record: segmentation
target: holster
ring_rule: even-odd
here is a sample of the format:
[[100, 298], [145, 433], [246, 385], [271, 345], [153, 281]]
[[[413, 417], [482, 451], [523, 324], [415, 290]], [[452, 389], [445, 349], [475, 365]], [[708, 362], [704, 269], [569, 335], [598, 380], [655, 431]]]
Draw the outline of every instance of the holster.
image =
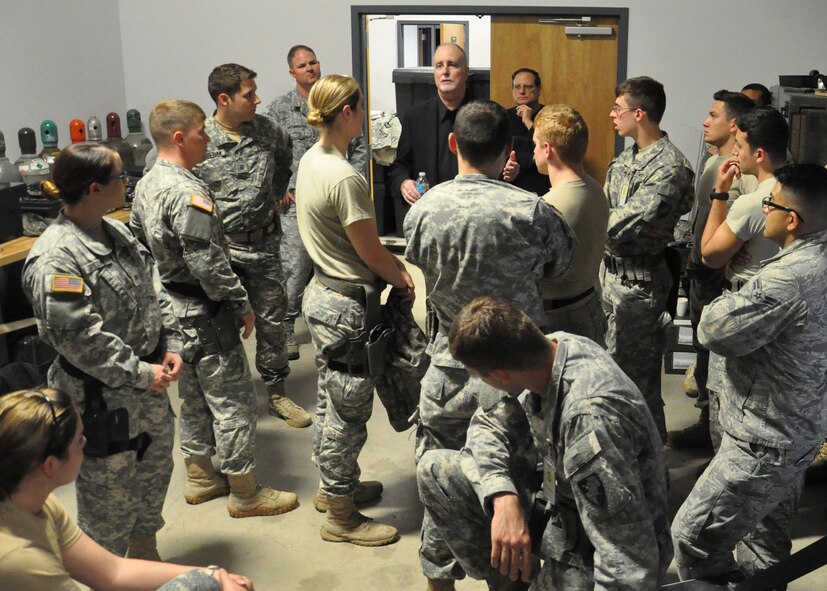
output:
[[363, 303], [365, 311], [363, 325], [357, 334], [338, 347], [325, 349], [321, 352], [327, 359], [329, 368], [356, 376], [365, 377], [377, 377], [385, 373], [387, 353], [392, 337], [394, 328], [381, 322], [380, 304], [381, 290], [376, 284], [357, 284], [331, 278], [322, 274], [317, 267], [315, 271], [317, 280], [326, 287]]
[[[544, 509], [541, 504], [546, 501], [540, 495], [535, 495], [535, 504], [539, 504], [538, 514], [543, 517], [547, 516], [541, 535], [541, 539], [537, 554], [543, 558], [557, 560], [585, 568], [593, 567], [594, 548], [584, 529], [576, 506], [573, 500], [558, 497], [555, 504], [548, 504]], [[531, 532], [534, 537], [534, 524], [530, 523]], [[536, 511], [532, 510], [532, 520]], [[541, 526], [543, 522], [538, 522], [537, 527]], [[532, 545], [534, 549], [534, 538]]]
[[[143, 432], [131, 439], [129, 435], [129, 413], [124, 407], [109, 411], [103, 395], [104, 383], [69, 363], [64, 357], [60, 356], [58, 360], [62, 368], [71, 376], [82, 381], [84, 386], [84, 402], [82, 416], [86, 441], [83, 451], [84, 455], [95, 458], [103, 458], [127, 451], [135, 451], [140, 462], [152, 439], [148, 433]], [[149, 362], [155, 362], [160, 355], [157, 351], [140, 359]]]
[[241, 343], [238, 328], [233, 311], [229, 303], [223, 301], [215, 315], [198, 317], [193, 320], [193, 325], [195, 329], [204, 355], [214, 354], [233, 350]]

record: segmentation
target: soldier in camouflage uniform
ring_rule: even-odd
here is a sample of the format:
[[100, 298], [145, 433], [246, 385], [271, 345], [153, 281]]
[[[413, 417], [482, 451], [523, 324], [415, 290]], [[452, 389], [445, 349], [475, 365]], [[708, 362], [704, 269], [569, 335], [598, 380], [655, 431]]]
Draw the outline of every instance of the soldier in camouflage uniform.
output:
[[822, 443], [827, 426], [827, 309], [824, 293], [827, 285], [827, 170], [815, 164], [790, 165], [776, 171], [777, 183], [764, 201], [765, 237], [782, 247], [739, 291], [719, 297], [704, 309], [699, 326], [699, 341], [710, 350], [725, 357], [725, 389], [720, 401], [720, 419], [724, 432], [721, 447], [675, 517], [673, 532], [678, 570], [682, 578], [727, 579], [748, 575], [780, 561], [790, 553], [790, 526], [802, 490], [804, 471]]
[[673, 280], [664, 257], [665, 248], [672, 238], [677, 220], [692, 208], [694, 175], [689, 163], [659, 127], [666, 103], [663, 86], [649, 77], [631, 78], [617, 87], [615, 103], [610, 114], [618, 134], [634, 139], [635, 143], [610, 163], [605, 185], [610, 211], [606, 252], [600, 274], [604, 307], [608, 321], [606, 340], [607, 349], [617, 364], [636, 384], [647, 402], [663, 439], [666, 435], [661, 388], [661, 371], [665, 342], [665, 328], [669, 320], [665, 307]]
[[[159, 150], [159, 158], [152, 170], [137, 184], [131, 222], [132, 230], [150, 249], [158, 265], [162, 281], [169, 291], [184, 334], [184, 365], [179, 391], [182, 402], [180, 418], [180, 441], [187, 468], [186, 501], [195, 505], [229, 493], [228, 510], [233, 517], [280, 514], [297, 507], [297, 495], [259, 486], [256, 478], [254, 445], [256, 422], [255, 390], [237, 327], [243, 324], [245, 339], [252, 333], [254, 317], [247, 294], [230, 265], [229, 251], [223, 232], [221, 213], [205, 183], [191, 172], [194, 165], [203, 160], [209, 138], [204, 131], [204, 112], [192, 102], [168, 100], [157, 103], [150, 116], [150, 131]], [[211, 460], [217, 447], [222, 475], [215, 473]]]
[[[272, 101], [267, 108], [267, 115], [277, 124], [287, 131], [292, 141], [292, 174], [288, 187], [288, 202], [279, 211], [282, 231], [281, 260], [284, 272], [287, 303], [285, 330], [290, 359], [299, 359], [299, 351], [294, 332], [294, 324], [301, 312], [302, 295], [313, 272], [312, 262], [303, 246], [296, 221], [295, 189], [298, 166], [302, 156], [319, 139], [319, 132], [307, 123], [306, 118], [308, 112], [307, 97], [313, 85], [321, 76], [320, 65], [313, 50], [306, 45], [295, 45], [288, 51], [287, 60], [290, 76], [296, 80], [295, 88]], [[366, 177], [366, 151], [364, 137], [356, 137], [349, 144], [346, 157], [353, 167]]]
[[209, 77], [208, 88], [218, 110], [207, 120], [206, 130], [211, 140], [205, 161], [193, 170], [212, 190], [223, 215], [224, 231], [230, 243], [230, 254], [233, 267], [247, 291], [256, 319], [256, 367], [267, 387], [270, 414], [281, 417], [292, 427], [308, 427], [311, 422], [310, 415], [285, 395], [284, 379], [290, 374], [284, 324], [287, 303], [280, 257], [281, 228], [276, 210], [287, 188], [292, 158], [291, 140], [286, 131], [262, 115], [256, 115], [256, 107], [260, 102], [256, 93], [255, 72], [236, 64], [225, 64], [214, 68]]
[[[571, 263], [576, 242], [574, 232], [556, 211], [536, 195], [497, 180], [511, 150], [511, 134], [506, 111], [493, 102], [481, 101], [464, 106], [458, 114], [450, 141], [451, 150], [457, 154], [460, 174], [453, 180], [434, 187], [413, 205], [405, 220], [406, 258], [423, 271], [428, 292], [431, 364], [423, 380], [419, 409], [420, 425], [417, 435], [417, 460], [426, 450], [443, 448], [457, 450], [464, 444], [469, 421], [477, 406], [478, 383], [469, 382], [468, 372], [448, 352], [447, 335], [454, 317], [463, 305], [480, 295], [495, 294], [513, 301], [539, 324], [544, 322], [542, 298], [537, 282], [540, 277], [557, 278], [566, 273]], [[422, 568], [431, 588], [453, 589], [452, 579], [461, 578], [462, 571], [425, 515], [420, 552]]]
[[394, 287], [394, 292], [411, 304], [414, 298], [414, 283], [402, 264], [379, 242], [373, 205], [366, 181], [343, 157], [353, 138], [361, 135], [365, 115], [363, 96], [353, 77], [327, 76], [315, 83], [308, 97], [308, 123], [320, 129], [320, 139], [304, 156], [299, 167], [297, 185], [301, 198], [297, 203], [297, 220], [302, 239], [315, 267], [315, 277], [307, 288], [303, 301], [303, 313], [316, 350], [316, 365], [319, 372], [313, 458], [319, 469], [321, 483], [314, 502], [316, 509], [327, 511], [320, 533], [323, 540], [367, 546], [382, 546], [399, 540], [396, 528], [365, 517], [355, 509], [356, 502], [379, 498], [383, 488], [380, 482], [360, 482], [359, 454], [367, 438], [366, 424], [371, 415], [376, 378], [362, 353], [365, 342], [367, 306], [369, 294], [380, 293], [387, 282]]
[[[76, 144], [64, 150], [55, 162], [52, 184], [43, 189], [64, 201], [65, 209], [36, 242], [23, 268], [22, 285], [34, 309], [40, 336], [60, 354], [49, 370], [48, 385], [70, 393], [84, 412], [90, 444], [86, 450], [88, 456], [93, 447], [112, 445], [110, 437], [93, 437], [90, 417], [99, 392], [108, 413], [125, 410], [128, 415], [128, 443], [120, 452], [85, 458], [76, 486], [79, 524], [93, 539], [115, 555], [158, 559], [154, 536], [165, 525], [161, 513], [172, 471], [173, 417], [165, 390], [181, 371], [182, 334], [151, 257], [120, 222], [101, 217], [108, 210], [123, 205], [125, 174], [119, 156], [108, 148], [91, 144]], [[148, 435], [151, 441], [140, 441]]]
[[[489, 385], [480, 391], [480, 406], [472, 419], [463, 451], [436, 450], [427, 452], [417, 465], [421, 500], [458, 560], [472, 577], [488, 580], [491, 589], [524, 589], [505, 580], [531, 582], [533, 590], [657, 589], [672, 557], [667, 500], [668, 496], [665, 460], [656, 427], [639, 390], [598, 345], [585, 338], [558, 331], [545, 337], [526, 315], [511, 304], [498, 298], [486, 297], [475, 300], [457, 315], [449, 335], [450, 351], [474, 375]], [[545, 560], [542, 569], [536, 574], [536, 556]]]

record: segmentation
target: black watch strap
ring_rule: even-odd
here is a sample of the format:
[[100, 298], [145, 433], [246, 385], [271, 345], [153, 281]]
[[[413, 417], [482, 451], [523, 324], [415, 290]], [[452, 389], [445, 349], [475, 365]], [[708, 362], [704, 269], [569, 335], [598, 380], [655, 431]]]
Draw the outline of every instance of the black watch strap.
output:
[[710, 201], [718, 200], [723, 201], [729, 201], [729, 193], [727, 192], [720, 193], [712, 191], [709, 196]]

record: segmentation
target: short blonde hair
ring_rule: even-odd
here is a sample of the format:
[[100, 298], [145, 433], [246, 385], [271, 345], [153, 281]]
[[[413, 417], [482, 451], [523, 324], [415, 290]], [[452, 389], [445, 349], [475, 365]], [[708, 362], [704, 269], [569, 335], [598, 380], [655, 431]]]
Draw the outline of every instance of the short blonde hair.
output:
[[175, 131], [187, 131], [196, 123], [206, 119], [206, 115], [200, 106], [190, 101], [174, 99], [166, 99], [158, 102], [153, 108], [149, 117], [150, 134], [158, 147], [163, 147], [168, 145]]
[[582, 163], [588, 147], [588, 126], [578, 111], [568, 105], [561, 104], [547, 106], [540, 110], [534, 121], [534, 128], [540, 141], [549, 143], [557, 152], [563, 162], [570, 165]]
[[346, 105], [355, 108], [361, 95], [361, 90], [355, 79], [349, 76], [337, 75], [329, 75], [321, 78], [314, 84], [309, 94], [307, 122], [312, 126], [316, 127], [332, 125], [336, 117]]

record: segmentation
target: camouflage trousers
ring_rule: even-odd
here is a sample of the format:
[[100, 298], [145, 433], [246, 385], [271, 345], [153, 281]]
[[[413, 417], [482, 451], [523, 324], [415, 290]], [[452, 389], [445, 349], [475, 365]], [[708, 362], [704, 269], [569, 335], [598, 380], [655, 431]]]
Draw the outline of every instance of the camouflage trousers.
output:
[[313, 460], [319, 469], [322, 491], [331, 496], [345, 496], [354, 492], [359, 482], [360, 472], [358, 457], [367, 439], [367, 422], [371, 416], [375, 383], [375, 378], [357, 376], [331, 369], [323, 352], [340, 346], [361, 331], [363, 325], [364, 307], [359, 302], [323, 286], [313, 278], [305, 291], [303, 302], [303, 313], [315, 348], [318, 373], [317, 404], [314, 423]]
[[600, 277], [602, 289], [603, 307], [607, 317], [606, 348], [613, 359], [640, 390], [651, 412], [661, 437], [665, 442], [666, 430], [661, 385], [661, 371], [666, 342], [665, 329], [670, 320], [666, 308], [668, 296], [672, 282], [670, 273], [664, 262], [651, 269], [652, 281], [631, 281], [606, 269], [605, 264], [601, 262]]
[[[464, 445], [470, 420], [478, 405], [479, 382], [471, 379], [465, 369], [439, 366], [432, 362], [422, 380], [419, 408], [420, 425], [417, 434], [416, 457], [418, 462], [427, 451], [441, 449], [458, 450]], [[427, 577], [438, 579], [460, 579], [464, 577], [464, 572], [447, 545], [440, 532], [427, 512], [423, 516], [419, 554], [422, 573]]]
[[[790, 527], [803, 487], [804, 472], [819, 449], [820, 441], [808, 449], [780, 449], [749, 443], [736, 439], [725, 432], [720, 448], [676, 515], [672, 528], [676, 562], [681, 578], [707, 578], [739, 569], [747, 576], [775, 564], [791, 553]], [[733, 549], [736, 553], [737, 563], [733, 558]]]
[[[129, 416], [129, 435], [134, 437], [143, 432], [148, 433], [152, 441], [139, 462], [135, 451], [126, 451], [103, 458], [84, 457], [76, 483], [76, 493], [79, 525], [92, 539], [115, 555], [124, 556], [127, 550], [129, 536], [143, 537], [155, 535], [163, 526], [162, 510], [173, 468], [172, 452], [174, 436], [174, 419], [167, 394], [123, 388], [118, 390], [104, 389], [103, 396], [109, 411], [125, 407]], [[69, 376], [55, 364], [49, 370], [49, 385], [72, 394], [82, 410], [84, 396], [81, 382]]]
[[201, 352], [200, 344], [191, 318], [179, 318], [184, 336], [184, 363], [178, 384], [179, 396], [182, 402], [179, 420], [179, 431], [181, 450], [185, 457], [196, 456], [211, 457], [218, 451], [220, 471], [227, 474], [239, 475], [251, 472], [255, 466], [255, 436], [257, 413], [255, 389], [243, 347], [240, 342], [233, 350], [198, 357]]
[[302, 242], [298, 228], [295, 203], [290, 203], [288, 207], [280, 211], [280, 216], [283, 234], [280, 249], [282, 267], [284, 271], [287, 302], [286, 320], [292, 323], [301, 313], [303, 295], [309, 280], [313, 273], [313, 264]]
[[[493, 574], [490, 564], [491, 546], [491, 517], [484, 512], [479, 498], [461, 465], [459, 452], [452, 450], [431, 450], [424, 454], [417, 465], [417, 477], [420, 499], [424, 506], [425, 514], [439, 531], [443, 533], [446, 544], [461, 567], [471, 578], [484, 580]], [[538, 561], [535, 557], [531, 587], [531, 591], [550, 591], [557, 590], [590, 591], [595, 586], [591, 574], [582, 571], [573, 566], [547, 559], [538, 573]], [[525, 511], [527, 495], [521, 495], [521, 500]]]
[[160, 587], [156, 591], [221, 591], [222, 586], [215, 578], [200, 570], [192, 570], [177, 576]]
[[284, 323], [287, 303], [283, 283], [284, 279], [279, 252], [280, 246], [280, 235], [276, 232], [265, 237], [264, 241], [261, 245], [253, 247], [248, 245], [232, 243], [230, 251], [232, 265], [246, 290], [255, 316], [255, 327], [256, 349], [255, 366], [268, 388], [285, 379], [289, 373], [288, 356]]
[[605, 348], [605, 338], [607, 327], [606, 316], [599, 297], [597, 293], [593, 293], [582, 300], [565, 307], [545, 311], [546, 327], [546, 332], [562, 331], [586, 337]]

